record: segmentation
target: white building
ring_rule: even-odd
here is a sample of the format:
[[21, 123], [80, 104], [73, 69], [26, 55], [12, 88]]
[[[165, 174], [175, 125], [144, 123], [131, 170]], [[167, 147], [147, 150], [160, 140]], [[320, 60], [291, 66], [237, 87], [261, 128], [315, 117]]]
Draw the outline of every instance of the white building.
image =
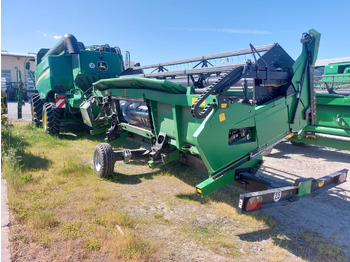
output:
[[[35, 68], [35, 54], [28, 54], [12, 53], [5, 51], [1, 51], [1, 90], [6, 92], [6, 90], [8, 95], [11, 90], [7, 90], [18, 86], [19, 76], [20, 71], [22, 81], [24, 85], [23, 88], [27, 90], [28, 96], [29, 98], [34, 90], [35, 74], [34, 72]], [[30, 64], [30, 68], [31, 72], [26, 69], [26, 64], [28, 61]]]

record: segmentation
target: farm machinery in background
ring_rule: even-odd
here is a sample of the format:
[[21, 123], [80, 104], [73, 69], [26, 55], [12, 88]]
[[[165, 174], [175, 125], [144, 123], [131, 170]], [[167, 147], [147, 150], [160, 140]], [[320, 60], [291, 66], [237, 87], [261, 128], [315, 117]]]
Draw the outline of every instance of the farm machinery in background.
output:
[[298, 145], [311, 144], [336, 148], [341, 149], [350, 150], [350, 60], [349, 62], [331, 63], [324, 67], [324, 73], [321, 75], [315, 75], [315, 83], [317, 115], [315, 123], [309, 125], [304, 128], [302, 132], [296, 133], [289, 140], [294, 144]]
[[[52, 134], [58, 134], [62, 123], [83, 123], [80, 111], [80, 107], [83, 102], [90, 98], [99, 97], [103, 96], [99, 90], [92, 88], [92, 83], [102, 79], [114, 77], [124, 70], [124, 64], [120, 49], [117, 47], [111, 47], [108, 45], [94, 46], [86, 46], [82, 43], [77, 41], [75, 37], [67, 33], [57, 45], [50, 49], [40, 49], [36, 56], [36, 88], [38, 93], [33, 95], [31, 99], [32, 120], [38, 127], [42, 124], [45, 132]], [[92, 133], [97, 132], [105, 132], [104, 126], [105, 122], [98, 121], [90, 123]], [[91, 109], [97, 116], [99, 112], [98, 107]]]
[[[304, 196], [329, 184], [345, 182], [348, 170], [344, 169], [319, 179], [311, 179], [297, 180], [294, 185], [271, 189], [266, 181], [259, 178], [256, 174], [262, 164], [262, 154], [284, 139], [304, 132], [305, 127], [317, 125], [316, 99], [314, 88], [312, 70], [317, 57], [320, 35], [317, 31], [311, 30], [301, 36], [302, 52], [296, 62], [277, 44], [249, 48], [225, 53], [127, 69], [116, 78], [99, 80], [93, 84], [93, 92], [102, 93], [104, 97], [90, 98], [81, 105], [81, 112], [85, 122], [92, 127], [94, 122], [108, 122], [110, 126], [106, 133], [107, 141], [129, 139], [142, 144], [136, 149], [114, 150], [109, 143], [101, 143], [96, 146], [93, 159], [95, 172], [100, 176], [107, 177], [113, 173], [115, 162], [119, 160], [126, 162], [135, 159], [147, 157], [149, 168], [157, 168], [175, 160], [206, 170], [210, 177], [196, 186], [197, 193], [203, 197], [231, 183], [248, 191], [261, 190], [257, 192], [240, 194], [239, 209], [243, 212], [257, 210], [264, 204], [274, 203], [297, 196]], [[242, 55], [251, 57], [243, 63], [227, 64]], [[176, 66], [186, 64], [193, 65], [188, 69], [177, 69]], [[225, 63], [214, 66], [215, 58]], [[96, 115], [93, 110], [100, 107], [100, 112]]]

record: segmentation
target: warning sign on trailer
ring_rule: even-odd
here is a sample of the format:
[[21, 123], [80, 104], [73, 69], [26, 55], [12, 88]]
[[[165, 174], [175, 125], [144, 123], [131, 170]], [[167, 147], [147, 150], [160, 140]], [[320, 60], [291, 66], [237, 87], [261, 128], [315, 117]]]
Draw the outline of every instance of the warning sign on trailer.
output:
[[57, 108], [65, 108], [65, 99], [55, 99], [56, 107]]

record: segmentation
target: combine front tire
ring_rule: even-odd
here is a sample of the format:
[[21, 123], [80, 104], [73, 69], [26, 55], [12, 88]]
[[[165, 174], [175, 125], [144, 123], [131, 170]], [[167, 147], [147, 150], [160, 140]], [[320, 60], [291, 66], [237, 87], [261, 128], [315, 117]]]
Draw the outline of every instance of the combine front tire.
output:
[[102, 177], [108, 177], [113, 173], [115, 161], [114, 160], [114, 155], [113, 150], [110, 144], [106, 143], [100, 143], [95, 147], [94, 156], [94, 170], [96, 174]]
[[38, 127], [39, 127], [41, 123], [43, 107], [44, 103], [43, 101], [38, 94], [34, 94], [31, 98], [31, 105], [32, 123], [34, 124]]
[[42, 119], [43, 121], [43, 129], [45, 133], [48, 133], [52, 135], [56, 135], [59, 134], [60, 128], [60, 119], [59, 112], [54, 103], [45, 103], [43, 107]]

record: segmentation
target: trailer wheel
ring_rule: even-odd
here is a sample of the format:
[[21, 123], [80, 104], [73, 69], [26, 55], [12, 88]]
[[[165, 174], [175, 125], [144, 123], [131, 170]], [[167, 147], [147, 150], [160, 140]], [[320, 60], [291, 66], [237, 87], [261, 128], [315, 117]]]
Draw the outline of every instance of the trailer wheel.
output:
[[94, 170], [96, 174], [102, 177], [108, 177], [113, 173], [115, 161], [114, 160], [114, 155], [113, 150], [110, 144], [106, 143], [100, 143], [95, 147], [94, 154]]
[[31, 98], [31, 105], [32, 123], [34, 124], [38, 127], [39, 127], [41, 123], [43, 107], [44, 103], [43, 101], [38, 94], [34, 94]]
[[60, 121], [59, 112], [54, 103], [45, 103], [43, 107], [42, 119], [43, 125], [43, 129], [45, 133], [48, 133], [52, 135], [55, 135], [59, 134], [60, 128]]

